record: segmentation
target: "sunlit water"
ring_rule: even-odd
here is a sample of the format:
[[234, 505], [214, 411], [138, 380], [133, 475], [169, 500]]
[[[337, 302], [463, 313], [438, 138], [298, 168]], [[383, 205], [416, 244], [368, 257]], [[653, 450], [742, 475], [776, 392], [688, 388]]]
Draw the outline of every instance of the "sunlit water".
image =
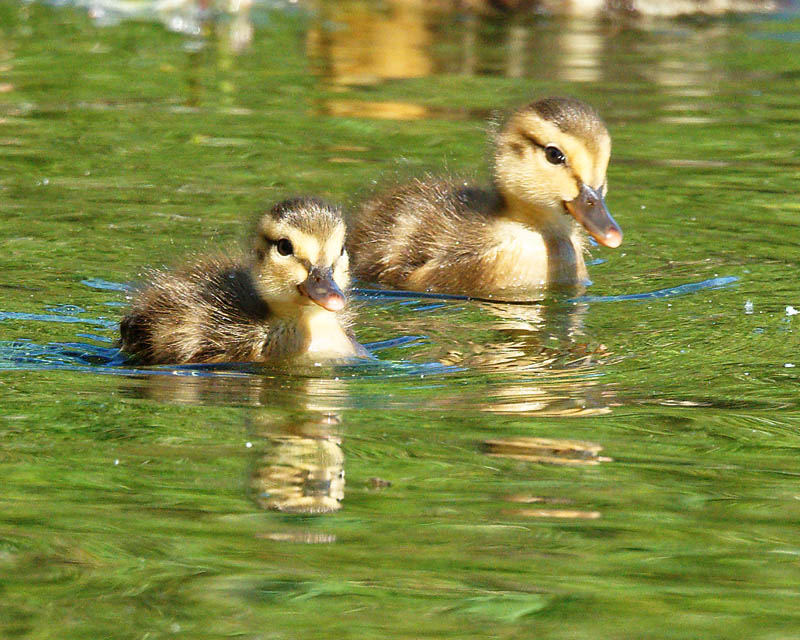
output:
[[[0, 5], [0, 488], [0, 637], [7, 638], [456, 638], [800, 638], [800, 441], [798, 319], [800, 18], [793, 9], [771, 15], [668, 20], [567, 18], [445, 10], [408, 2], [272, 2], [231, 13], [168, 5], [94, 3], [83, 9], [11, 2]], [[487, 136], [497, 113], [547, 93], [587, 99], [601, 111], [614, 138], [608, 205], [626, 233], [622, 248], [593, 250], [590, 288], [580, 296], [518, 305], [357, 289], [358, 335], [375, 357], [369, 362], [291, 370], [257, 365], [140, 367], [113, 347], [128, 288], [144, 267], [176, 264], [186, 255], [240, 242], [257, 210], [289, 194], [314, 193], [351, 206], [374, 190], [409, 176], [444, 171], [486, 179]]]

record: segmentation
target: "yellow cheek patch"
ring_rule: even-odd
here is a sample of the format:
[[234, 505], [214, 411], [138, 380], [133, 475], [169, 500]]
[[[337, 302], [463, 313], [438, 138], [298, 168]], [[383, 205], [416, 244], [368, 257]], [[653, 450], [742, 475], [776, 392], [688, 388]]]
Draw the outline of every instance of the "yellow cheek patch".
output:
[[610, 152], [610, 139], [606, 136], [601, 140], [596, 141], [599, 152], [596, 154], [590, 153], [583, 141], [570, 135], [562, 134], [563, 144], [562, 148], [575, 175], [585, 184], [594, 188], [598, 188], [604, 183]]
[[261, 287], [265, 290], [270, 292], [274, 296], [279, 295], [284, 291], [292, 294], [295, 292], [297, 285], [306, 280], [308, 273], [304, 266], [295, 260], [280, 261], [274, 260], [269, 260], [264, 263], [258, 274], [258, 279]]
[[340, 288], [347, 289], [350, 283], [349, 264], [349, 258], [346, 252], [335, 262], [334, 273], [334, 280]]
[[345, 229], [344, 225], [339, 225], [329, 238], [325, 240], [322, 246], [318, 264], [323, 265], [332, 265], [338, 260], [345, 242]]
[[315, 237], [295, 229], [290, 237], [294, 247], [294, 255], [301, 260], [307, 260], [315, 265], [320, 256], [321, 248], [319, 240]]
[[311, 264], [317, 266], [332, 266], [340, 256], [344, 244], [345, 230], [344, 225], [340, 225], [328, 238], [320, 238], [292, 228], [292, 234], [287, 236], [294, 245], [294, 255], [301, 260], [306, 260]]
[[567, 201], [571, 200], [578, 196], [580, 186], [577, 184], [573, 173], [568, 170], [562, 170], [555, 176], [554, 183], [562, 200]]

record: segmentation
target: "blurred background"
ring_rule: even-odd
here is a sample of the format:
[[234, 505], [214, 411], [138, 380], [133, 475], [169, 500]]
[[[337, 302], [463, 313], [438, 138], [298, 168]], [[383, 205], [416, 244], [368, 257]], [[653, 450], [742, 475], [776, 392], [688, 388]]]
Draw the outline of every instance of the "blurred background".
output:
[[[4, 638], [582, 638], [798, 639], [800, 493], [797, 486], [800, 419], [797, 350], [800, 140], [800, 15], [797, 2], [731, 0], [534, 2], [460, 0], [165, 2], [0, 2], [0, 581], [0, 635]], [[202, 251], [236, 251], [259, 211], [290, 195], [311, 193], [342, 203], [348, 212], [374, 192], [426, 172], [488, 182], [491, 132], [508, 111], [541, 96], [566, 94], [590, 102], [602, 114], [613, 139], [607, 203], [626, 234], [620, 249], [590, 248], [590, 286], [580, 298], [549, 297], [538, 304], [518, 305], [394, 296], [355, 291], [356, 334], [376, 355], [373, 362], [307, 371], [239, 364], [223, 367], [136, 367], [114, 347], [129, 291], [149, 267], [173, 266]]]

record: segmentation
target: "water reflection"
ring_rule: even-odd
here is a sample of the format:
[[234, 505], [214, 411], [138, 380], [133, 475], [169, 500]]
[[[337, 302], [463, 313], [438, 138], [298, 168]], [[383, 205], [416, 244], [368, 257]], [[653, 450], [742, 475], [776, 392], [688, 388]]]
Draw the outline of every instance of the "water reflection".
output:
[[249, 484], [252, 497], [256, 504], [263, 509], [299, 514], [322, 514], [340, 510], [345, 488], [344, 454], [342, 448], [342, 411], [349, 402], [345, 384], [336, 377], [273, 376], [266, 374], [236, 377], [212, 376], [200, 377], [153, 375], [136, 378], [125, 390], [128, 395], [153, 399], [161, 402], [204, 405], [244, 403], [258, 408], [247, 413], [248, 432], [253, 453], [253, 464]]
[[[601, 73], [601, 62], [608, 38], [600, 22], [583, 17], [562, 20], [556, 29], [544, 29], [529, 13], [510, 16], [483, 15], [458, 3], [431, 3], [420, 0], [388, 0], [381, 10], [362, 2], [316, 2], [316, 19], [307, 35], [307, 49], [320, 75], [332, 90], [339, 91], [348, 86], [370, 86], [389, 80], [416, 78], [445, 73], [472, 75], [490, 73], [516, 78], [538, 75], [553, 76], [569, 82], [597, 81]], [[328, 102], [329, 111], [335, 115], [375, 116], [365, 101], [357, 103], [337, 98]], [[387, 118], [394, 108], [398, 119], [427, 116], [430, 112], [422, 105], [404, 102], [384, 103], [381, 115]], [[498, 38], [506, 45], [501, 48], [495, 46]]]
[[[494, 413], [560, 416], [569, 415], [596, 415], [610, 412], [610, 405], [614, 398], [614, 391], [598, 376], [603, 367], [615, 358], [604, 344], [591, 344], [585, 334], [583, 324], [590, 305], [581, 303], [549, 301], [544, 303], [527, 305], [483, 303], [483, 307], [495, 317], [491, 325], [501, 339], [492, 350], [491, 369], [517, 372], [516, 376], [495, 387], [483, 410]], [[488, 363], [482, 354], [483, 367]]]
[[[333, 116], [403, 120], [437, 117], [458, 118], [485, 114], [477, 106], [441, 103], [449, 87], [439, 87], [432, 105], [406, 97], [414, 92], [377, 98], [352, 94], [391, 81], [458, 75], [488, 75], [566, 83], [568, 88], [577, 84], [628, 84], [632, 74], [648, 79], [676, 101], [666, 106], [664, 120], [671, 123], [704, 123], [710, 116], [696, 113], [696, 99], [716, 94], [724, 79], [708, 55], [707, 41], [726, 37], [731, 25], [721, 21], [709, 22], [700, 28], [683, 28], [646, 18], [650, 15], [751, 9], [773, 10], [777, 3], [739, 1], [721, 2], [641, 3], [525, 3], [475, 0], [467, 1], [386, 0], [378, 4], [354, 0], [323, 0], [259, 2], [251, 0], [209, 1], [179, 0], [174, 2], [146, 3], [92, 2], [88, 11], [98, 24], [113, 25], [125, 20], [156, 19], [186, 36], [185, 59], [176, 65], [183, 69], [186, 97], [183, 108], [202, 106], [214, 91], [234, 110], [240, 76], [235, 73], [239, 54], [254, 52], [255, 37], [268, 41], [271, 32], [265, 29], [256, 34], [254, 24], [269, 22], [269, 10], [296, 11], [298, 6], [309, 15], [309, 27], [304, 35], [307, 54], [326, 94], [315, 106], [319, 112]], [[619, 65], [618, 50], [627, 45], [641, 62]], [[669, 29], [676, 37], [659, 40], [655, 51], [647, 31]], [[0, 92], [14, 91], [14, 84], [0, 83]], [[0, 48], [0, 69], [11, 67], [3, 62], [8, 56]], [[520, 10], [497, 13], [497, 6]], [[626, 18], [609, 22], [609, 13]]]
[[[568, 83], [628, 83], [632, 73], [641, 75], [681, 100], [667, 106], [666, 122], [703, 123], [702, 116], [684, 113], [698, 97], [714, 95], [723, 81], [708, 54], [707, 41], [722, 38], [730, 31], [730, 23], [709, 20], [700, 28], [680, 28], [652, 17], [744, 11], [774, 11], [781, 8], [777, 1], [737, 0], [662, 2], [536, 2], [511, 0], [388, 0], [376, 4], [355, 0], [185, 0], [127, 3], [99, 0], [84, 5], [97, 24], [107, 26], [130, 20], [154, 19], [187, 36], [185, 78], [188, 95], [184, 106], [195, 107], [202, 104], [210, 70], [220, 79], [217, 88], [223, 96], [236, 94], [232, 73], [237, 55], [251, 51], [255, 38], [270, 38], [268, 29], [256, 35], [254, 24], [269, 22], [269, 11], [305, 11], [310, 19], [304, 42], [313, 68], [328, 92], [343, 94], [323, 99], [320, 111], [335, 116], [410, 120], [435, 116], [464, 117], [464, 109], [429, 105], [396, 97], [377, 100], [346, 95], [349, 88], [370, 88], [390, 80], [405, 80], [453, 74], [502, 76]], [[675, 32], [671, 42], [662, 38], [654, 56], [646, 32], [666, 29]], [[627, 45], [643, 63], [620, 65], [616, 51]], [[0, 47], [0, 69], [9, 69], [6, 52]], [[0, 92], [14, 91], [12, 83], [0, 83]]]
[[486, 325], [496, 336], [495, 340], [478, 344], [468, 343], [469, 351], [450, 350], [443, 362], [454, 365], [466, 366], [486, 371], [507, 372], [525, 372], [562, 367], [573, 369], [591, 365], [593, 360], [606, 354], [603, 346], [592, 348], [584, 341], [583, 320], [589, 308], [588, 304], [576, 304], [547, 301], [539, 304], [471, 303], [478, 306], [489, 319]]
[[[316, 67], [317, 73], [333, 92], [340, 92], [347, 86], [370, 86], [387, 79], [417, 78], [433, 74], [433, 61], [429, 52], [432, 36], [424, 0], [405, 0], [400, 2], [389, 2], [385, 10], [377, 10], [370, 3], [354, 2], [315, 2], [316, 18], [306, 36], [307, 52]], [[335, 98], [323, 101], [321, 108], [324, 113], [335, 116], [406, 120], [423, 118], [428, 115], [428, 109], [422, 105], [404, 101], [375, 101]]]
[[[497, 438], [483, 441], [482, 445], [484, 452], [490, 457], [511, 459], [529, 463], [576, 467], [594, 466], [607, 462], [612, 462], [610, 458], [598, 455], [603, 447], [592, 442], [522, 436], [513, 438]], [[586, 519], [596, 519], [601, 517], [601, 512], [594, 510], [582, 510], [574, 508], [571, 500], [552, 496], [521, 494], [504, 495], [503, 500], [514, 505], [504, 510], [507, 515], [525, 518]], [[537, 505], [534, 509], [529, 505]]]
[[342, 447], [342, 434], [343, 410], [348, 401], [347, 389], [339, 378], [290, 378], [281, 382], [282, 403], [264, 406], [248, 418], [250, 436], [256, 444], [254, 465], [250, 477], [250, 487], [254, 501], [262, 508], [281, 512], [301, 514], [321, 514], [335, 512], [341, 508], [345, 487], [345, 459]]
[[560, 79], [569, 82], [596, 82], [601, 79], [602, 74], [601, 61], [607, 40], [594, 22], [583, 20], [570, 20], [562, 35], [558, 36], [557, 47], [564, 55], [557, 73]]
[[[658, 3], [537, 3], [537, 9], [558, 17], [544, 18], [528, 5], [527, 10], [505, 13], [477, 10], [496, 3], [486, 2], [425, 2], [421, 0], [388, 0], [379, 5], [352, 0], [338, 1], [319, 0], [311, 3], [313, 19], [306, 36], [306, 49], [326, 90], [337, 95], [326, 98], [320, 106], [321, 112], [336, 116], [406, 120], [436, 117], [465, 117], [457, 105], [441, 107], [441, 90], [437, 92], [437, 107], [391, 95], [378, 100], [349, 94], [350, 89], [362, 90], [391, 81], [450, 75], [491, 75], [572, 84], [582, 83], [630, 84], [631, 74], [641, 74], [677, 101], [667, 106], [669, 122], [705, 122], [684, 111], [694, 109], [693, 100], [717, 93], [722, 79], [714, 76], [706, 42], [724, 38], [731, 28], [726, 22], [710, 22], [701, 28], [682, 29], [668, 23], [652, 21], [650, 15], [664, 16], [700, 12], [774, 10], [776, 3], [750, 2], [702, 2]], [[642, 64], [620, 65], [617, 53], [621, 45], [630, 47]], [[675, 35], [672, 41], [661, 39], [655, 52], [648, 31], [670, 29]], [[625, 19], [609, 22], [609, 13]]]
[[599, 455], [603, 448], [599, 444], [583, 441], [560, 440], [531, 437], [520, 437], [516, 438], [492, 439], [482, 442], [488, 456], [503, 457], [532, 462], [574, 466], [591, 466], [612, 460]]
[[[246, 406], [272, 410], [285, 414], [292, 412], [309, 412], [315, 415], [337, 414], [350, 403], [345, 384], [336, 377], [333, 368], [320, 367], [312, 369], [318, 377], [305, 377], [306, 371], [292, 371], [274, 367], [263, 367], [257, 364], [232, 363], [229, 368], [225, 365], [215, 366], [189, 365], [172, 369], [165, 367], [144, 368], [137, 370], [140, 375], [129, 375], [121, 389], [128, 397], [143, 398], [171, 404], [187, 404], [207, 406]], [[185, 375], [168, 375], [172, 372]]]
[[250, 484], [255, 502], [262, 508], [289, 513], [320, 514], [333, 512], [340, 509], [345, 487], [344, 454], [341, 447], [342, 438], [337, 432], [342, 419], [339, 414], [326, 412], [314, 412], [299, 418], [293, 417], [278, 420], [271, 412], [262, 411], [256, 415], [251, 424], [254, 439], [264, 443], [264, 449], [258, 453]]
[[[225, 49], [236, 53], [246, 50], [252, 41], [253, 31], [251, 15], [254, 0], [169, 0], [157, 2], [122, 2], [111, 0], [92, 0], [88, 5], [88, 14], [99, 26], [112, 26], [127, 20], [146, 20], [151, 19], [160, 21], [170, 30], [193, 37], [206, 37], [213, 34], [223, 45]], [[74, 4], [85, 5], [81, 1]]]
[[[457, 400], [447, 393], [433, 398], [430, 406], [445, 407], [454, 403], [490, 413], [548, 416], [581, 415], [596, 415], [609, 412], [615, 397], [615, 391], [601, 377], [602, 368], [617, 358], [605, 345], [592, 343], [584, 333], [583, 322], [589, 308], [587, 304], [554, 300], [536, 304], [504, 304], [472, 301], [462, 310], [453, 301], [437, 307], [423, 303], [414, 315], [405, 315], [402, 321], [403, 331], [430, 335], [431, 343], [420, 355], [468, 372], [472, 378], [488, 376], [479, 393], [462, 394]], [[468, 324], [474, 331], [453, 332], [451, 328], [460, 322]]]
[[372, 3], [354, 2], [318, 2], [316, 10], [316, 20], [307, 35], [308, 52], [318, 65], [318, 71], [332, 83], [342, 85], [372, 85], [384, 79], [416, 78], [430, 75], [433, 71], [433, 63], [429, 52], [432, 36], [426, 0], [390, 0], [383, 9], [377, 9]]

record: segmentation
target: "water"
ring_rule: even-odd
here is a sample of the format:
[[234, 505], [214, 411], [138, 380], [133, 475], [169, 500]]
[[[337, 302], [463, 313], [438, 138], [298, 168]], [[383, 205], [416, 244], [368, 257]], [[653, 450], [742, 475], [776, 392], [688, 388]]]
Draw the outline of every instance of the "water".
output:
[[[622, 21], [438, 12], [411, 1], [373, 5], [361, 2], [271, 3], [205, 23], [203, 13], [113, 12], [99, 3], [90, 10], [6, 2], [0, 5], [0, 269], [0, 638], [458, 638], [800, 638], [800, 496], [797, 315], [798, 217], [800, 18], [794, 10], [766, 16]], [[357, 334], [377, 356], [374, 363], [291, 371], [266, 366], [135, 368], [112, 348], [128, 285], [146, 268], [240, 241], [257, 210], [290, 194], [313, 193], [351, 205], [380, 186], [427, 171], [450, 171], [485, 178], [486, 135], [495, 112], [551, 93], [568, 93], [592, 102], [605, 117], [614, 141], [608, 205], [626, 234], [619, 250], [593, 249], [592, 287], [578, 299], [519, 305], [360, 292]]]

